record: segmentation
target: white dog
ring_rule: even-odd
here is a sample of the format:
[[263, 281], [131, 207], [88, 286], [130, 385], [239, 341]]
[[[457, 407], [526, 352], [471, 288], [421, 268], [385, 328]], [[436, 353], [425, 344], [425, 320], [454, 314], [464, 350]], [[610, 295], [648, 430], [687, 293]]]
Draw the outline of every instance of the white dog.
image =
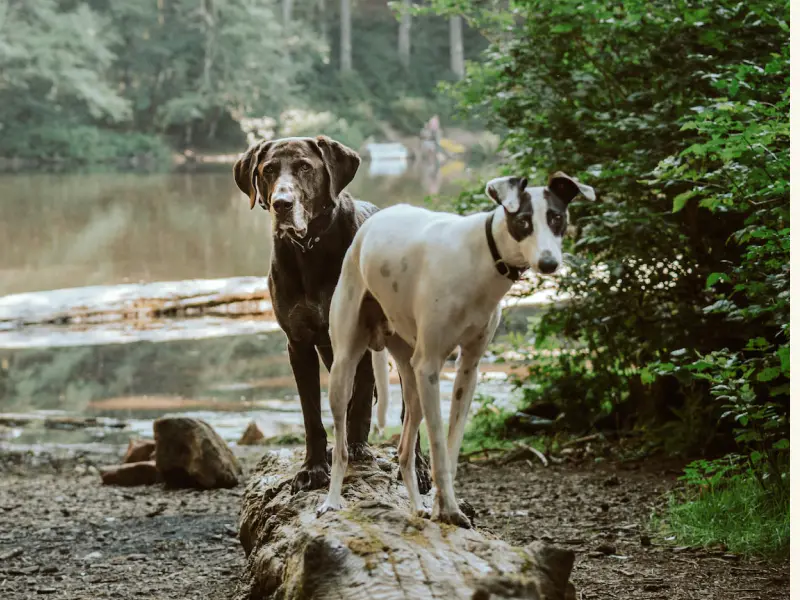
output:
[[[560, 172], [552, 174], [546, 187], [527, 188], [527, 178], [501, 177], [488, 182], [485, 193], [500, 205], [492, 212], [465, 216], [435, 212], [407, 205], [397, 205], [378, 212], [361, 226], [345, 256], [342, 271], [331, 302], [330, 330], [334, 359], [330, 375], [329, 397], [334, 420], [335, 444], [329, 494], [317, 514], [342, 507], [342, 485], [347, 466], [346, 414], [357, 365], [366, 350], [390, 349], [402, 380], [406, 415], [398, 451], [401, 472], [415, 514], [422, 514], [423, 507], [415, 476], [415, 441], [423, 416], [427, 424], [436, 494], [432, 519], [469, 528], [469, 521], [458, 507], [453, 485], [466, 419], [475, 390], [479, 361], [495, 332], [500, 318], [499, 302], [524, 270], [530, 267], [542, 273], [553, 273], [561, 264], [561, 243], [567, 224], [567, 205], [580, 193], [593, 201], [595, 190]], [[439, 401], [439, 378], [444, 362], [457, 346], [460, 350], [446, 443]]]

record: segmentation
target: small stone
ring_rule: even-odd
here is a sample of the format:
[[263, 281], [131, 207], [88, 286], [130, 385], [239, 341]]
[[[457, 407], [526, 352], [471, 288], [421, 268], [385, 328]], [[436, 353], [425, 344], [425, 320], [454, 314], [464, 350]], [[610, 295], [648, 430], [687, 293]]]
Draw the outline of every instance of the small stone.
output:
[[251, 421], [246, 428], [237, 444], [242, 446], [259, 444], [265, 437], [262, 431], [254, 421]]
[[41, 594], [43, 595], [48, 594], [52, 594], [57, 593], [57, 589], [56, 588], [48, 587], [41, 587], [36, 589], [37, 594]]
[[56, 566], [52, 565], [47, 565], [41, 568], [41, 573], [44, 574], [51, 574], [55, 573], [59, 570]]
[[23, 548], [15, 548], [5, 553], [0, 555], [0, 562], [12, 559], [17, 557], [23, 554]]
[[600, 508], [602, 512], [608, 512], [610, 508], [609, 504], [605, 502], [603, 502], [602, 504], [601, 502]]
[[109, 467], [103, 469], [101, 476], [104, 485], [133, 486], [158, 484], [162, 479], [161, 475], [154, 460], [146, 462], [138, 462]]
[[84, 556], [81, 560], [85, 562], [93, 562], [99, 560], [103, 558], [103, 554], [98, 551], [94, 551]]
[[597, 551], [605, 555], [609, 555], [616, 554], [616, 549], [614, 545], [608, 544], [602, 544], [597, 547]]
[[130, 440], [126, 453], [123, 459], [123, 463], [132, 463], [148, 461], [152, 460], [155, 452], [155, 442], [152, 440]]
[[606, 487], [612, 487], [620, 485], [620, 481], [619, 479], [616, 475], [612, 475], [612, 476], [606, 479], [602, 484]]

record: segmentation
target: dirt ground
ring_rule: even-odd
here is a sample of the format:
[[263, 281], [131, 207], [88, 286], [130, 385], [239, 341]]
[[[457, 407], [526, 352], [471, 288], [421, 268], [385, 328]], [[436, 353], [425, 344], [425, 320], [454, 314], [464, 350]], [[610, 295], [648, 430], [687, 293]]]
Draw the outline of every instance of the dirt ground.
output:
[[[38, 456], [0, 451], [0, 599], [19, 600], [44, 596], [74, 600], [120, 599], [229, 599], [245, 560], [236, 536], [240, 489], [211, 491], [166, 491], [160, 486], [133, 488], [102, 487], [96, 468], [116, 461], [113, 453], [47, 452]], [[577, 556], [573, 577], [580, 599], [653, 599], [780, 600], [789, 598], [788, 563], [774, 564], [742, 559], [719, 550], [699, 550], [675, 547], [675, 543], [647, 535], [652, 511], [663, 503], [665, 493], [674, 483], [677, 471], [645, 464], [623, 468], [611, 466], [532, 466], [524, 462], [503, 466], [461, 465], [457, 492], [477, 509], [477, 525], [516, 545], [540, 539], [573, 548]], [[254, 466], [263, 449], [236, 449], [247, 471]]]

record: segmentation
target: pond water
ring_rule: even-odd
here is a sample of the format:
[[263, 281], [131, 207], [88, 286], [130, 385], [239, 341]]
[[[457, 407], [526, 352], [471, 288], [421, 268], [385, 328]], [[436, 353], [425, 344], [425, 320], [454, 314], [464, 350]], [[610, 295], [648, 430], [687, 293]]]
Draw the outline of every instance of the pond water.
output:
[[[256, 319], [194, 319], [190, 325], [172, 320], [151, 323], [145, 328], [126, 324], [124, 337], [99, 327], [30, 327], [0, 333], [0, 440], [17, 444], [123, 442], [133, 435], [150, 436], [152, 419], [165, 414], [186, 414], [207, 419], [228, 441], [235, 441], [252, 419], [269, 436], [302, 431], [302, 418], [282, 332]], [[259, 209], [250, 211], [227, 167], [204, 172], [155, 174], [29, 174], [0, 175], [0, 295], [96, 285], [266, 275], [270, 264], [269, 214]], [[460, 178], [468, 176], [459, 168], [451, 168], [450, 175], [432, 178], [415, 170], [362, 168], [350, 188], [353, 195], [382, 207], [399, 202], [422, 204], [429, 192], [457, 192]], [[53, 427], [52, 417], [64, 415], [122, 420], [126, 427]], [[504, 397], [509, 391], [500, 372], [485, 378], [478, 391]], [[400, 388], [393, 372], [389, 421], [399, 425]], [[452, 393], [452, 374], [447, 372], [442, 381], [443, 398]], [[153, 336], [154, 326], [175, 335]], [[330, 424], [327, 400], [323, 399], [324, 420]]]
[[[234, 184], [230, 166], [223, 166], [199, 172], [152, 174], [122, 173], [62, 174], [33, 173], [0, 175], [0, 295], [32, 291], [94, 285], [267, 274], [271, 247], [269, 214], [258, 207], [251, 212], [246, 198]], [[434, 174], [421, 167], [396, 169], [397, 173], [365, 163], [348, 189], [357, 197], [382, 207], [401, 202], [422, 204], [433, 191], [445, 195], [458, 189], [458, 180], [470, 176], [461, 163], [452, 163]]]

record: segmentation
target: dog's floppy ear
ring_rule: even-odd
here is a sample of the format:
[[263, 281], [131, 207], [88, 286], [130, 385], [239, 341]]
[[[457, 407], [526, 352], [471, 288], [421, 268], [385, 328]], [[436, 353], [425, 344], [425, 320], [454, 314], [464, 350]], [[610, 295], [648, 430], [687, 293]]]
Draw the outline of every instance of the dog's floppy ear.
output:
[[596, 198], [594, 189], [590, 186], [581, 183], [568, 175], [559, 171], [550, 176], [548, 184], [548, 188], [560, 199], [566, 204], [569, 204], [579, 193], [589, 200], [594, 201]]
[[360, 165], [361, 160], [357, 152], [338, 142], [324, 135], [316, 136], [314, 141], [321, 154], [329, 176], [332, 199], [336, 199], [342, 191], [353, 179]]
[[241, 155], [234, 165], [233, 170], [234, 180], [241, 191], [249, 196], [250, 200], [250, 210], [254, 207], [257, 200], [262, 207], [267, 208], [266, 203], [262, 197], [256, 181], [257, 168], [260, 157], [268, 148], [272, 142], [262, 141], [254, 144], [244, 153]]
[[510, 176], [495, 178], [488, 182], [485, 189], [486, 194], [497, 203], [501, 205], [510, 213], [516, 213], [520, 207], [520, 196], [527, 186], [527, 178]]

